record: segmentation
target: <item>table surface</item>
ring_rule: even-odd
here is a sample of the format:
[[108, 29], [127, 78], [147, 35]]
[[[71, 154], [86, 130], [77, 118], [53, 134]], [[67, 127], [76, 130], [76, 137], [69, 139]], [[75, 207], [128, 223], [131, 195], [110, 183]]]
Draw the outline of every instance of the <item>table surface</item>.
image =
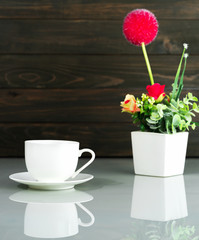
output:
[[[83, 171], [87, 173], [94, 175], [94, 178], [88, 182], [75, 186], [74, 190], [49, 191], [33, 190], [24, 185], [15, 182], [9, 179], [9, 175], [14, 173], [26, 171], [24, 159], [0, 159], [0, 240], [7, 240], [50, 239], [62, 239], [129, 240], [157, 240], [161, 239], [174, 240], [195, 240], [199, 239], [199, 159], [187, 159], [185, 169], [184, 175], [166, 178], [159, 178], [134, 175], [132, 159], [96, 159], [93, 164]], [[84, 163], [84, 160], [80, 160], [80, 165]]]

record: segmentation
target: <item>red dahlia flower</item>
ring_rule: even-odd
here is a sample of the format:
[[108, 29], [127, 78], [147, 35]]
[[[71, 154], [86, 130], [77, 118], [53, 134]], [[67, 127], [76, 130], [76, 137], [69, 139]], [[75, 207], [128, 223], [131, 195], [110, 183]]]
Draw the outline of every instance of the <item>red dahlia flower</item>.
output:
[[136, 9], [127, 14], [127, 15], [124, 20], [123, 27], [123, 31], [124, 35], [129, 42], [135, 45], [140, 46], [141, 46], [143, 42], [146, 46], [147, 45], [153, 41], [157, 35], [158, 31], [158, 23], [156, 18], [154, 14], [149, 11], [145, 9]]
[[153, 41], [157, 35], [158, 31], [158, 23], [156, 18], [154, 14], [149, 11], [145, 9], [136, 9], [127, 14], [127, 15], [124, 20], [123, 25], [123, 33], [126, 39], [131, 43], [137, 46], [142, 46], [142, 48], [147, 67], [151, 84], [151, 85], [154, 84], [153, 76], [146, 50], [145, 45], [147, 45]]

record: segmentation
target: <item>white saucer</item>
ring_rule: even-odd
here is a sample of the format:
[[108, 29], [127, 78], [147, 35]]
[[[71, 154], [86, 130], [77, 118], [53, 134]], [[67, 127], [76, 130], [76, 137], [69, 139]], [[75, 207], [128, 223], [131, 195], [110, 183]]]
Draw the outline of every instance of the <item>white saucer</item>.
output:
[[16, 173], [9, 176], [10, 179], [16, 182], [21, 183], [27, 185], [31, 188], [33, 189], [48, 190], [57, 190], [70, 189], [74, 187], [75, 185], [80, 184], [81, 184], [90, 180], [94, 177], [93, 175], [80, 173], [76, 177], [72, 179], [70, 178], [63, 182], [49, 183], [44, 182], [40, 182], [36, 180], [27, 172], [19, 172], [21, 173]]
[[42, 191], [38, 192], [33, 189], [28, 189], [19, 191], [13, 194], [9, 197], [9, 199], [16, 202], [25, 203], [74, 203], [80, 203], [87, 202], [93, 200], [93, 196], [85, 192], [80, 191], [73, 188], [74, 189], [59, 191]]

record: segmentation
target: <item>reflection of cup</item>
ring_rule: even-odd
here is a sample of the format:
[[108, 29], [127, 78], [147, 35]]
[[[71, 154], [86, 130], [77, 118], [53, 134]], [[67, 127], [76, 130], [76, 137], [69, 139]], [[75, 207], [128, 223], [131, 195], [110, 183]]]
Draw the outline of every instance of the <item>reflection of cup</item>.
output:
[[[24, 234], [28, 236], [40, 238], [56, 238], [67, 237], [72, 236], [78, 233], [78, 226], [80, 225], [84, 226], [87, 224], [82, 224], [78, 217], [76, 206], [74, 203], [43, 203], [39, 204], [29, 203], [26, 207], [25, 215], [24, 220]], [[91, 222], [86, 225], [89, 226], [93, 224], [95, 218], [87, 209], [87, 213], [91, 216]], [[77, 205], [81, 206], [80, 204]]]
[[143, 176], [135, 176], [134, 183], [132, 199], [131, 213], [131, 217], [139, 219], [155, 221], [167, 221], [182, 218], [188, 216], [187, 209], [186, 197], [183, 174], [179, 176], [166, 178], [151, 177]]
[[[73, 189], [71, 190], [56, 192], [40, 192], [33, 190], [27, 190], [18, 192], [9, 197], [14, 201], [28, 203], [26, 207], [24, 218], [24, 234], [28, 236], [39, 238], [56, 238], [67, 237], [72, 236], [78, 233], [79, 229], [79, 225], [85, 227], [91, 226], [94, 222], [94, 217], [92, 213], [80, 203], [85, 202], [92, 200], [93, 198], [92, 196], [86, 193], [82, 192]], [[84, 212], [88, 214], [91, 220], [87, 223], [82, 222], [78, 216], [76, 205], [80, 207]]]
[[[29, 140], [25, 142], [25, 160], [28, 171], [36, 180], [46, 182], [60, 182], [65, 180], [70, 177], [74, 177], [77, 175], [85, 168], [94, 161], [95, 157], [95, 153], [89, 149], [85, 149], [79, 150], [79, 142], [72, 141], [56, 140]], [[90, 160], [79, 169], [75, 171], [78, 163], [78, 159], [82, 154], [84, 152], [89, 152], [92, 156]]]

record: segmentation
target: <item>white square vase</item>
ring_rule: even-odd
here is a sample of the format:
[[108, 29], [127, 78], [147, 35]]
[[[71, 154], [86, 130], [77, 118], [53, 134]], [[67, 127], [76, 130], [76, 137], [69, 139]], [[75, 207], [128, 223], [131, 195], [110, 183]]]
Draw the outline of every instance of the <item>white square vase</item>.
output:
[[134, 167], [135, 174], [151, 176], [166, 177], [172, 176], [179, 175], [183, 174], [184, 170], [188, 138], [188, 132], [181, 132], [173, 134], [165, 134], [149, 132], [144, 132], [134, 131], [136, 132], [131, 132], [132, 146], [133, 155]]

